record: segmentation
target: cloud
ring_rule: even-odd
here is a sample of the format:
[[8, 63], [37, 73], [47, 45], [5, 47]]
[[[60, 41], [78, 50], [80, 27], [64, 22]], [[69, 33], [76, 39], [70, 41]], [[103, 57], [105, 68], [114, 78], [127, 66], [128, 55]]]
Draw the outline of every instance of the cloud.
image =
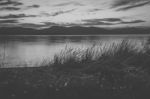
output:
[[16, 11], [21, 9], [22, 8], [16, 6], [20, 6], [24, 4], [23, 3], [16, 1], [12, 0], [14, 1], [10, 0], [0, 0], [0, 11]]
[[27, 23], [19, 24], [18, 25], [25, 28], [31, 28], [38, 29], [47, 28], [53, 26], [58, 26], [58, 24], [50, 22], [44, 22], [40, 24]]
[[83, 6], [85, 5], [78, 2], [74, 2], [76, 1], [72, 2], [69, 2], [61, 3], [53, 5], [53, 6], [57, 7], [58, 5], [58, 7], [71, 5], [78, 6]]
[[91, 9], [87, 11], [89, 12], [95, 12], [103, 10], [104, 9], [94, 8], [96, 9]]
[[0, 6], [12, 5], [15, 6], [23, 5], [23, 3], [17, 1], [7, 0], [1, 0], [0, 2]]
[[45, 26], [53, 26], [58, 25], [58, 24], [51, 22], [43, 22]]
[[19, 26], [26, 28], [30, 28], [39, 29], [45, 26], [43, 25], [36, 24], [28, 23], [22, 23], [24, 24], [19, 24]]
[[18, 18], [31, 17], [36, 17], [36, 15], [31, 15], [19, 14], [16, 15], [10, 14], [6, 16], [0, 16], [0, 19], [5, 19], [14, 18]]
[[102, 19], [94, 19], [84, 20], [82, 21], [91, 22], [98, 22], [102, 21], [109, 22], [114, 22], [123, 21], [119, 18], [104, 18]]
[[101, 21], [114, 22], [123, 21], [119, 18], [104, 18], [99, 20], [101, 20]]
[[132, 21], [127, 21], [129, 22], [123, 21], [119, 23], [121, 24], [129, 24], [140, 23], [147, 22], [143, 20], [134, 20]]
[[33, 4], [35, 5], [27, 6], [27, 8], [39, 8], [41, 6], [39, 5]]
[[108, 23], [108, 21], [106, 22], [103, 21], [107, 19], [87, 19], [89, 20], [83, 20], [84, 24], [85, 25], [113, 25], [113, 23]]
[[0, 8], [0, 10], [6, 10], [13, 11], [20, 10], [22, 8], [14, 7], [4, 7]]
[[84, 25], [115, 25], [111, 23], [99, 22], [88, 22], [83, 24]]
[[133, 20], [129, 21], [125, 21], [119, 18], [105, 18], [103, 19], [95, 19], [83, 20], [84, 23], [85, 21], [84, 25], [112, 25], [125, 24], [132, 24], [146, 22], [143, 20], [135, 20], [131, 21]]
[[53, 17], [63, 14], [72, 12], [76, 10], [77, 9], [72, 9], [70, 10], [63, 10], [50, 13], [45, 12], [41, 12], [40, 15], [43, 16], [50, 17], [48, 16], [53, 16]]
[[140, 2], [146, 2], [150, 1], [150, 0], [115, 0], [112, 6], [115, 7], [117, 7], [127, 5], [134, 4]]
[[18, 21], [16, 20], [0, 20], [0, 24], [11, 23], [18, 23]]
[[70, 10], [62, 11], [58, 11], [48, 15], [51, 16], [57, 16], [61, 14], [69, 13], [74, 11], [75, 10], [77, 9], [72, 9]]
[[125, 10], [133, 9], [134, 8], [139, 7], [150, 4], [150, 1], [146, 1], [148, 2], [137, 3], [139, 4], [130, 5], [126, 7], [121, 7], [123, 8], [118, 9], [118, 11]]

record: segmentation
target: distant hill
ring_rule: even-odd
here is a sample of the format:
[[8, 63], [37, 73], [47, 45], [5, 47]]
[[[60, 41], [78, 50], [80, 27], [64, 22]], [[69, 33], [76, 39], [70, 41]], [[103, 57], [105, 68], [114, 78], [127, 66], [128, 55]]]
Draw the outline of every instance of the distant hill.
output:
[[37, 30], [29, 28], [17, 27], [12, 27], [10, 28], [6, 27], [0, 28], [0, 35], [91, 35], [108, 34], [150, 34], [150, 28], [127, 28], [111, 29], [98, 28], [94, 27], [67, 27], [53, 26], [53, 27], [41, 30]]

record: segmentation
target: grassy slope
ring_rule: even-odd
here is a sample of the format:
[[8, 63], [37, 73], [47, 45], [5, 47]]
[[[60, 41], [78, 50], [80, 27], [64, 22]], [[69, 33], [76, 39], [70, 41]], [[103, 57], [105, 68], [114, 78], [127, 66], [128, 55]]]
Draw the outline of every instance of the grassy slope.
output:
[[132, 45], [130, 45], [128, 41], [123, 41], [120, 44], [111, 46], [110, 50], [104, 49], [105, 50], [103, 54], [99, 54], [101, 50], [95, 50], [94, 46], [85, 50], [85, 51], [69, 49], [62, 52], [54, 57], [54, 60], [53, 64], [42, 67], [24, 68], [18, 68], [0, 69], [0, 97], [6, 97], [3, 99], [11, 99], [11, 98], [15, 99], [19, 98], [24, 99], [30, 98], [35, 99], [50, 99], [48, 98], [57, 99], [63, 98], [68, 99], [82, 99], [87, 98], [85, 99], [90, 99], [94, 97], [98, 99], [100, 98], [105, 99], [113, 99], [111, 98], [120, 99], [139, 99], [143, 98], [144, 99], [149, 95], [150, 87], [150, 52], [149, 48], [145, 44], [143, 51], [139, 51]]

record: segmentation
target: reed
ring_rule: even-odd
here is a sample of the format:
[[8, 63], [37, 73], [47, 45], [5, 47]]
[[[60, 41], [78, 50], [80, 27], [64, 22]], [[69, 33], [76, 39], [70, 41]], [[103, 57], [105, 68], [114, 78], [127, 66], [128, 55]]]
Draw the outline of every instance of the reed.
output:
[[100, 45], [94, 45], [86, 49], [77, 49], [69, 48], [54, 56], [54, 60], [52, 65], [51, 67], [58, 72], [66, 72], [70, 73], [74, 72], [89, 75], [97, 75], [92, 77], [95, 79], [98, 79], [94, 77], [98, 77], [99, 85], [103, 86], [105, 88], [109, 87], [111, 89], [115, 88], [120, 90], [123, 89], [137, 89], [142, 86], [145, 89], [148, 85], [149, 87], [150, 79], [149, 75], [150, 71], [150, 54], [149, 56], [150, 49], [147, 47], [145, 47], [149, 45], [144, 45], [142, 49], [140, 50], [134, 45], [131, 44], [130, 41], [124, 40], [120, 43], [116, 44], [115, 43], [109, 46], [105, 45], [102, 46], [104, 47], [100, 47]]

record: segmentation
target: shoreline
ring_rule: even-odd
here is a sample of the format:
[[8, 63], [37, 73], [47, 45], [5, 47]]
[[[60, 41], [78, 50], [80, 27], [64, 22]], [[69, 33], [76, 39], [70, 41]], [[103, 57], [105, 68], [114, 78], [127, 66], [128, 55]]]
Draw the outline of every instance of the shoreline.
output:
[[0, 36], [150, 36], [150, 34], [106, 34], [92, 35], [81, 35], [83, 34], [79, 35], [48, 35], [44, 34], [38, 35], [34, 34], [36, 35], [32, 34], [34, 35], [30, 34], [32, 35], [21, 35], [23, 34], [17, 35], [19, 34], [15, 35], [1, 35], [0, 33]]

